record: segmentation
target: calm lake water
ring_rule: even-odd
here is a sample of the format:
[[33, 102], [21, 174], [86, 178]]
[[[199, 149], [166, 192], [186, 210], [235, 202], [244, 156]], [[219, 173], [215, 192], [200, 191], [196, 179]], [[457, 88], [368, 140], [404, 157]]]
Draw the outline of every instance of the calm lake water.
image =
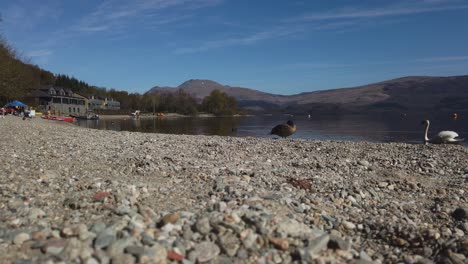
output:
[[455, 131], [462, 137], [468, 138], [468, 113], [459, 115], [458, 120], [452, 119], [452, 113], [439, 113], [437, 114], [414, 114], [410, 115], [390, 114], [385, 114], [369, 116], [358, 115], [338, 116], [306, 116], [268, 115], [241, 117], [205, 117], [159, 118], [142, 118], [138, 120], [130, 117], [123, 119], [103, 119], [94, 121], [88, 120], [78, 120], [77, 125], [89, 128], [120, 131], [134, 131], [152, 133], [235, 136], [242, 137], [250, 136], [255, 137], [273, 137], [268, 134], [273, 126], [291, 119], [297, 124], [298, 130], [291, 138], [300, 138], [307, 139], [360, 141], [421, 143], [423, 138], [424, 126], [420, 124], [422, 119], [431, 119], [431, 125], [429, 132], [429, 138], [442, 130], [450, 130]]

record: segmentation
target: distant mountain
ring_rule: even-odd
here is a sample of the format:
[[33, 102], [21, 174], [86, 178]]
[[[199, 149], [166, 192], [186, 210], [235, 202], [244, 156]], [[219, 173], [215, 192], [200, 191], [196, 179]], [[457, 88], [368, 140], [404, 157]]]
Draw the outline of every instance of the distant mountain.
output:
[[239, 102], [248, 101], [260, 101], [270, 103], [274, 105], [281, 105], [288, 96], [278, 95], [267, 93], [252, 89], [240, 87], [233, 87], [225, 85], [220, 84], [216, 82], [209, 80], [192, 80], [194, 79], [186, 81], [177, 87], [161, 87], [157, 86], [150, 89], [147, 93], [154, 93], [175, 92], [181, 90], [190, 94], [196, 98], [200, 100], [209, 95], [212, 91], [216, 89], [224, 92], [236, 98]]
[[466, 76], [442, 77], [405, 77], [357, 87], [309, 92], [286, 96], [267, 93], [248, 88], [227, 86], [208, 80], [190, 80], [185, 82], [177, 87], [154, 87], [146, 93], [157, 93], [174, 92], [180, 89], [201, 100], [215, 89], [220, 90], [236, 98], [241, 106], [255, 110], [265, 110], [269, 111], [281, 109], [290, 112], [310, 112], [315, 111], [335, 113], [340, 112], [387, 111], [403, 111], [410, 110], [414, 111], [443, 110], [468, 110], [468, 75]]

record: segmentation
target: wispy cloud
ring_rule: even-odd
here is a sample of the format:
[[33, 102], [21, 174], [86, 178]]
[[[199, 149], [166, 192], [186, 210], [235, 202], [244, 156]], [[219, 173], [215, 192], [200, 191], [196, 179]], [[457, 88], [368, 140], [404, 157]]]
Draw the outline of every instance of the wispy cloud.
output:
[[192, 47], [179, 48], [175, 50], [175, 54], [184, 54], [201, 52], [214, 49], [228, 47], [228, 46], [249, 45], [254, 44], [261, 41], [289, 36], [296, 34], [305, 30], [303, 27], [289, 27], [279, 26], [268, 30], [256, 32], [242, 36], [238, 37], [225, 38], [217, 40], [213, 40], [204, 42], [196, 46]]
[[388, 6], [373, 8], [364, 8], [360, 9], [354, 8], [345, 8], [323, 12], [308, 13], [292, 18], [284, 20], [288, 22], [311, 21], [315, 21], [339, 19], [356, 19], [371, 18], [395, 16], [410, 15], [424, 13], [448, 11], [455, 10], [468, 9], [468, 5], [464, 4], [453, 4], [452, 1], [442, 1], [409, 1], [402, 3]]
[[11, 5], [7, 6], [2, 12], [2, 19], [5, 24], [13, 27], [18, 28], [29, 30], [33, 29], [45, 21], [56, 20], [60, 17], [62, 13], [62, 9], [60, 1], [50, 1], [46, 4], [38, 3], [31, 3], [20, 0]]
[[416, 60], [416, 61], [421, 62], [441, 62], [460, 61], [466, 61], [468, 60], [468, 56], [446, 56], [444, 57], [436, 57], [424, 58]]
[[[70, 43], [85, 36], [91, 36], [99, 33], [101, 37], [115, 40], [116, 39], [127, 38], [133, 27], [144, 28], [147, 30], [155, 30], [171, 24], [176, 24], [184, 20], [190, 19], [196, 10], [221, 4], [225, 0], [135, 0], [131, 1], [123, 0], [103, 0], [87, 13], [82, 14], [78, 17], [68, 16], [68, 24], [57, 23], [57, 27], [50, 30], [46, 38], [41, 41], [36, 41], [33, 46], [33, 52], [26, 52], [28, 57], [38, 59], [40, 56], [35, 56], [38, 50], [51, 50], [65, 43]], [[26, 27], [32, 29], [36, 29], [41, 22], [52, 19], [58, 18], [63, 12], [60, 0], [49, 0], [36, 6], [35, 2], [32, 3], [25, 0], [19, 0], [8, 6], [2, 13], [2, 18], [5, 23], [11, 24], [11, 28]]]
[[403, 63], [408, 64], [427, 65], [428, 63], [439, 62], [447, 62], [445, 63], [464, 61], [468, 61], [468, 55], [458, 55], [454, 56], [444, 56], [434, 57], [416, 58], [401, 60], [386, 60], [374, 61], [359, 63], [349, 63], [341, 62], [333, 63], [301, 62], [290, 63], [284, 64], [279, 67], [282, 69], [290, 70], [307, 69], [331, 69], [348, 68], [361, 67], [383, 65], [388, 65], [399, 64]]
[[27, 56], [30, 57], [34, 58], [37, 57], [41, 57], [50, 56], [52, 53], [52, 51], [48, 50], [34, 50], [36, 51], [31, 51], [27, 53]]
[[369, 22], [371, 18], [393, 17], [424, 13], [448, 11], [464, 9], [468, 9], [468, 4], [463, 4], [458, 0], [407, 0], [403, 1], [396, 1], [390, 5], [380, 6], [372, 8], [344, 8], [315, 13], [308, 13], [281, 20], [272, 25], [266, 25], [264, 30], [241, 36], [227, 38], [221, 35], [219, 39], [215, 39], [193, 44], [192, 47], [183, 47], [175, 50], [175, 54], [184, 54], [202, 52], [232, 46], [248, 45], [263, 41], [293, 36], [305, 32], [310, 33], [314, 31], [333, 31], [339, 33], [348, 32], [360, 29], [379, 26], [390, 23], [400, 23], [402, 18], [382, 19], [378, 21]]
[[27, 52], [25, 58], [26, 56], [25, 61], [31, 62], [32, 63], [39, 64], [43, 65], [48, 63], [50, 58], [53, 54], [54, 53], [50, 50], [42, 49], [44, 50], [35, 50]]
[[[83, 17], [79, 23], [74, 29], [83, 32], [91, 32], [117, 30], [128, 27], [132, 23], [138, 22], [139, 26], [146, 25], [159, 25], [171, 23], [179, 21], [185, 16], [179, 12], [184, 10], [188, 11], [192, 10], [220, 4], [223, 0], [140, 0], [134, 1], [112, 0], [107, 0], [98, 6], [93, 12]], [[162, 10], [167, 11], [171, 11], [173, 16], [169, 17], [167, 14], [163, 14]]]
[[275, 26], [274, 25], [269, 28], [240, 36], [232, 37], [220, 36], [219, 39], [211, 40], [195, 44], [191, 47], [183, 47], [175, 50], [175, 54], [185, 54], [203, 52], [211, 50], [233, 46], [241, 46], [252, 45], [260, 42], [277, 39], [289, 38], [299, 36], [307, 32], [329, 30], [340, 30], [354, 25], [358, 22], [352, 21], [338, 21], [336, 22], [328, 22], [318, 23], [311, 26], [300, 23], [294, 24], [287, 24], [281, 23]]

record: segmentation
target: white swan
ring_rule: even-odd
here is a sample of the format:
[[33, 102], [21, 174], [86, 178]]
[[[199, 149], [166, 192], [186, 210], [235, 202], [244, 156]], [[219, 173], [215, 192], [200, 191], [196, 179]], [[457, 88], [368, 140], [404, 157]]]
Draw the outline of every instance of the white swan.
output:
[[430, 123], [429, 120], [425, 120], [421, 123], [426, 125], [425, 130], [424, 141], [427, 145], [427, 143], [440, 144], [457, 144], [463, 141], [465, 140], [457, 137], [459, 136], [456, 132], [452, 131], [442, 131], [437, 134], [437, 135], [430, 139], [428, 137], [428, 132]]

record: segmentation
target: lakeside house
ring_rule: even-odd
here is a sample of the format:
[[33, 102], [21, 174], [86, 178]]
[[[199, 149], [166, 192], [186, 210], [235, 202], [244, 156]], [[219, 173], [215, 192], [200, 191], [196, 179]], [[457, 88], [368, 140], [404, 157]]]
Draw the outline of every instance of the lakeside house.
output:
[[37, 106], [37, 110], [45, 113], [50, 111], [51, 114], [56, 115], [86, 115], [86, 112], [100, 110], [120, 110], [120, 102], [112, 100], [96, 98], [93, 96], [89, 99], [74, 92], [69, 89], [50, 85], [50, 86], [43, 87], [30, 93], [29, 98], [32, 104], [33, 105]]
[[31, 92], [29, 97], [32, 99], [33, 105], [36, 105], [39, 111], [44, 112], [44, 113], [49, 112], [55, 115], [85, 115], [88, 109], [87, 104], [87, 98], [75, 93], [69, 89], [61, 87], [48, 86]]
[[103, 110], [120, 110], [120, 102], [113, 100], [114, 99], [103, 98], [91, 96], [88, 100], [88, 106], [90, 111]]

